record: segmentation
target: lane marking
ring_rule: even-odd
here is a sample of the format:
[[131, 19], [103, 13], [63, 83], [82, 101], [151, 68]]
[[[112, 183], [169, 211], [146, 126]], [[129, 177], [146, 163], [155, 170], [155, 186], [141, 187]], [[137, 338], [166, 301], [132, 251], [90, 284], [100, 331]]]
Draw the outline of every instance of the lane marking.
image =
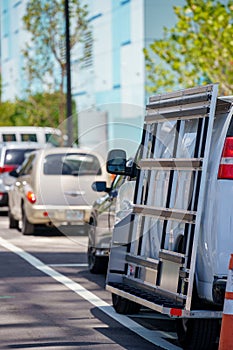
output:
[[26, 261], [34, 267], [52, 278], [65, 286], [93, 305], [98, 308], [113, 319], [151, 343], [160, 347], [166, 350], [180, 350], [181, 348], [171, 344], [165, 340], [160, 336], [160, 332], [147, 329], [141, 326], [127, 316], [118, 314], [115, 312], [114, 308], [78, 283], [77, 283], [53, 269], [29, 253], [26, 252], [22, 249], [14, 245], [1, 237], [0, 238], [0, 245], [1, 245], [8, 250], [16, 254]]
[[72, 263], [74, 264], [70, 263], [66, 263], [68, 264], [50, 264], [47, 266], [54, 267], [88, 267], [88, 264], [86, 263]]

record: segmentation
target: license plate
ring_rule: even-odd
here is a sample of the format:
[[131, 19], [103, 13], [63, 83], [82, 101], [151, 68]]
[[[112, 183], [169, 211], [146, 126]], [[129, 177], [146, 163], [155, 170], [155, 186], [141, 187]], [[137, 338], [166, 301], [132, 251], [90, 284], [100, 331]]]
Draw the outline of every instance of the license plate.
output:
[[84, 212], [79, 210], [68, 210], [66, 213], [66, 217], [67, 221], [82, 221], [84, 218]]

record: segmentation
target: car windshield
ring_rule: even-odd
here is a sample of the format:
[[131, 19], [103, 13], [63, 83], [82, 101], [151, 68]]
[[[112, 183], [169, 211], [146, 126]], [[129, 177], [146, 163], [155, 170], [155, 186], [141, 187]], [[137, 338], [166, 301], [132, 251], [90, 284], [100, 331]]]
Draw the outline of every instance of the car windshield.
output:
[[68, 154], [57, 154], [47, 155], [45, 158], [43, 171], [45, 175], [101, 175], [101, 167], [98, 159], [95, 155], [85, 154], [70, 153]]
[[35, 149], [28, 149], [24, 148], [26, 149], [12, 149], [6, 150], [5, 159], [4, 164], [9, 165], [20, 165], [23, 163], [26, 154], [33, 151]]

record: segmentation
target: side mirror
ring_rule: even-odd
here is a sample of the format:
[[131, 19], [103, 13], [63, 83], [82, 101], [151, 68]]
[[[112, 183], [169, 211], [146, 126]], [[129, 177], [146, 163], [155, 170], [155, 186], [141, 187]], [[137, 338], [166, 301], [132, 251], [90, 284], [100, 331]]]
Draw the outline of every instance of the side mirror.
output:
[[118, 175], [125, 175], [126, 173], [126, 152], [123, 150], [119, 149], [116, 149], [109, 151], [107, 159], [107, 172]]
[[109, 187], [108, 189], [107, 185], [105, 181], [96, 181], [95, 183], [94, 181], [91, 187], [93, 188], [91, 189], [97, 192], [109, 192]]
[[15, 170], [11, 170], [13, 171], [9, 172], [9, 175], [13, 177], [18, 178], [19, 177], [19, 173]]

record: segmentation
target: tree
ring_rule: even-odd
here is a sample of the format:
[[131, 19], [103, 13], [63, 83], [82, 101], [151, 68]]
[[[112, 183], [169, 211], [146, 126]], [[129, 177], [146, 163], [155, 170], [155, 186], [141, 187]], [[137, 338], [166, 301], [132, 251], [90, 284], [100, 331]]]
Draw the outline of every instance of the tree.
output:
[[0, 72], [0, 103], [2, 100], [2, 75]]
[[[64, 91], [65, 87], [66, 67], [65, 34], [64, 0], [42, 1], [44, 0], [28, 0], [26, 8], [26, 13], [23, 19], [25, 28], [30, 34], [30, 39], [23, 53], [25, 58], [25, 68], [29, 81], [29, 94], [34, 95], [39, 92], [47, 92], [59, 94], [58, 104], [59, 108], [59, 117], [58, 124], [62, 124], [66, 116], [66, 101]], [[70, 48], [71, 52], [77, 43], [82, 43], [89, 32], [87, 19], [88, 13], [86, 5], [81, 5], [81, 0], [69, 0], [69, 5], [70, 11], [69, 15], [71, 24], [70, 29]]]
[[[19, 99], [14, 102], [7, 101], [5, 102], [0, 102], [0, 126], [21, 126], [25, 125], [32, 126], [50, 126], [54, 127], [59, 126], [59, 107], [60, 93], [56, 92], [52, 94], [46, 93], [38, 93], [34, 95], [29, 96], [27, 100], [19, 100]], [[75, 105], [73, 101], [72, 110], [73, 110], [74, 140], [77, 140], [77, 115], [75, 112]]]
[[17, 125], [15, 120], [16, 112], [16, 105], [14, 102], [10, 102], [8, 101], [6, 102], [1, 102], [0, 105], [0, 126], [12, 126]]
[[[52, 126], [56, 127], [59, 126], [63, 128], [60, 122], [60, 114], [59, 105], [61, 97], [61, 92], [48, 93], [44, 92], [45, 93], [39, 93], [29, 96], [27, 100], [17, 100], [17, 109], [22, 125], [47, 126]], [[73, 100], [72, 103], [73, 127], [74, 133], [74, 140], [77, 140], [77, 115], [75, 111], [75, 103]]]
[[177, 17], [177, 21], [174, 27], [170, 29], [164, 28], [164, 37], [160, 40], [156, 40], [150, 45], [149, 49], [144, 49], [146, 64], [147, 75], [149, 83], [146, 89], [150, 92], [157, 92], [161, 90], [168, 91], [175, 87], [187, 88], [199, 84], [220, 82], [220, 94], [233, 94], [233, 27], [232, 23], [233, 13], [233, 0], [228, 0], [226, 5], [216, 0], [186, 0], [186, 4], [182, 7], [174, 6], [174, 11]]
[[[28, 96], [28, 100], [17, 100], [17, 107], [18, 112], [21, 116], [26, 115], [27, 123], [28, 125], [43, 126], [59, 126], [59, 108], [60, 92], [50, 93], [37, 93], [33, 95]], [[23, 117], [21, 117], [24, 123]]]

